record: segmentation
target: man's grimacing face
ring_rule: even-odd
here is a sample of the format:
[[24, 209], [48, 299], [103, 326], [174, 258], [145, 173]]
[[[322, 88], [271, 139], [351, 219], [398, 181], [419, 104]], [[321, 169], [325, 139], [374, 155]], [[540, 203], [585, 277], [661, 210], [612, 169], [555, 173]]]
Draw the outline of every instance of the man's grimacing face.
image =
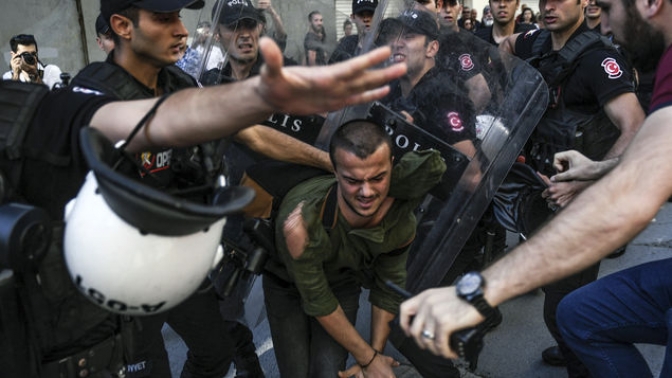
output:
[[261, 31], [261, 24], [254, 19], [244, 18], [234, 23], [227, 25], [217, 24], [217, 30], [221, 46], [228, 54], [229, 58], [238, 62], [252, 62], [257, 58], [259, 49], [259, 42]]
[[353, 153], [340, 148], [335, 151], [335, 172], [341, 197], [350, 211], [361, 217], [370, 218], [377, 214], [388, 195], [390, 187], [392, 167], [392, 160], [390, 148], [387, 144], [382, 144], [376, 151], [365, 159], [361, 159]]

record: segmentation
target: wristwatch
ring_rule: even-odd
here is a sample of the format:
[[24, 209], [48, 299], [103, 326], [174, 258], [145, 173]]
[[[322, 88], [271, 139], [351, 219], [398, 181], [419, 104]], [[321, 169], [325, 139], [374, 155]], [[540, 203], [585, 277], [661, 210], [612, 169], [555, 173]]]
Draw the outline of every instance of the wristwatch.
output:
[[458, 296], [471, 304], [488, 320], [490, 320], [497, 317], [498, 310], [490, 305], [485, 299], [483, 289], [485, 286], [485, 281], [481, 274], [475, 271], [467, 273], [459, 279], [456, 285], [456, 291]]

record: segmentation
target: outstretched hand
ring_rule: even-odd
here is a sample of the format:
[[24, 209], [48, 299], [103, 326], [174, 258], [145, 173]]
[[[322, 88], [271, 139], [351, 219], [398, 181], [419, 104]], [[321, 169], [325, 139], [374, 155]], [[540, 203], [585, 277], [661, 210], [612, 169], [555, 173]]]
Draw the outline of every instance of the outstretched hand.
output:
[[282, 112], [300, 115], [305, 115], [337, 110], [350, 105], [373, 101], [386, 95], [389, 91], [388, 82], [403, 75], [406, 71], [406, 64], [398, 64], [384, 68], [370, 69], [386, 61], [391, 52], [389, 47], [383, 47], [341, 63], [328, 66], [308, 67], [298, 66], [284, 68], [282, 54], [279, 48], [271, 39], [265, 37], [259, 42], [265, 62], [260, 74], [261, 80], [257, 92], [269, 106]]

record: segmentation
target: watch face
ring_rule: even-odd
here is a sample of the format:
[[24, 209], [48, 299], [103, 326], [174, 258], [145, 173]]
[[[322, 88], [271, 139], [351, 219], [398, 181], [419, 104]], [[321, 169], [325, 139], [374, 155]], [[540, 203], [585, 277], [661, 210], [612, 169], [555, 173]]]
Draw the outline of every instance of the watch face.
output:
[[480, 275], [473, 272], [471, 272], [466, 274], [458, 281], [457, 286], [458, 293], [462, 295], [469, 295], [475, 292], [481, 288], [482, 279]]

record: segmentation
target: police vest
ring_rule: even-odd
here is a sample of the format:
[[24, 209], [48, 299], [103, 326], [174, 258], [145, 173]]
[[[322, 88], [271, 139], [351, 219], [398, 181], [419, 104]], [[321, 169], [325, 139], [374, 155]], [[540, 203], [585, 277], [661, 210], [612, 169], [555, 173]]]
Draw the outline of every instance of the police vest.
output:
[[538, 171], [547, 175], [555, 174], [555, 169], [552, 165], [555, 153], [572, 149], [578, 150], [592, 160], [601, 160], [611, 148], [620, 135], [620, 132], [607, 116], [602, 107], [596, 114], [585, 114], [567, 108], [563, 102], [562, 89], [570, 75], [574, 72], [580, 58], [584, 55], [597, 49], [606, 47], [617, 51], [613, 44], [606, 38], [594, 32], [584, 32], [569, 40], [562, 49], [556, 52], [543, 52], [550, 38], [550, 32], [542, 30], [532, 46], [533, 56], [527, 61], [541, 73], [549, 88], [550, 100], [547, 110], [525, 146], [526, 162]]
[[[186, 188], [205, 184], [212, 180], [222, 169], [222, 156], [224, 152], [225, 144], [220, 142], [209, 142], [201, 144], [198, 148], [177, 148], [170, 151], [168, 160], [173, 175], [159, 183], [160, 186], [168, 185], [172, 188]], [[155, 93], [135, 79], [132, 75], [118, 65], [107, 62], [98, 62], [87, 65], [73, 80], [71, 85], [95, 90], [112, 95], [122, 100], [128, 100], [152, 98], [156, 97]], [[176, 66], [171, 65], [163, 68], [159, 78], [159, 83], [166, 94], [172, 93], [182, 89], [198, 87], [197, 83], [192, 77]], [[152, 180], [147, 182], [152, 185]]]
[[[148, 88], [139, 82], [129, 73], [121, 67], [111, 63], [103, 62], [95, 62], [85, 67], [73, 80], [71, 85], [96, 90], [116, 97], [122, 100], [130, 100], [150, 98], [156, 97], [154, 93], [148, 92]], [[179, 68], [175, 66], [168, 66], [163, 69], [165, 74], [161, 77], [165, 80], [164, 87], [165, 93], [171, 93], [181, 89], [197, 87], [197, 84], [194, 79]]]

